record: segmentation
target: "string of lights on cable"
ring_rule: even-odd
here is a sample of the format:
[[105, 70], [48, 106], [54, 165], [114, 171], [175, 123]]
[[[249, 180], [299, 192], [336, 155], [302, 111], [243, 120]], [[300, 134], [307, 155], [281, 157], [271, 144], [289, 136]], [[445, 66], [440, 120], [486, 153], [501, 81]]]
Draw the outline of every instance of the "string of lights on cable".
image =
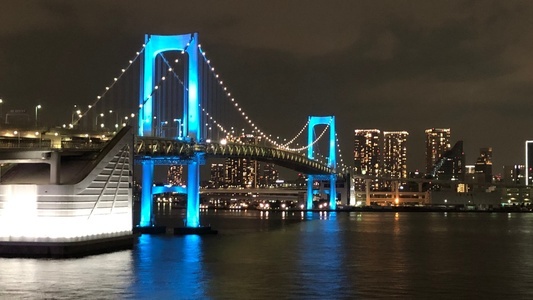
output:
[[95, 107], [98, 102], [105, 97], [105, 96], [113, 87], [116, 83], [126, 72], [140, 56], [144, 51], [146, 44], [143, 44], [141, 50], [137, 51], [133, 59], [129, 60], [129, 64], [125, 67], [121, 69], [121, 73], [116, 77], [113, 78], [113, 82], [109, 85], [105, 87], [105, 89], [102, 93], [98, 95], [93, 103], [89, 105], [88, 106], [87, 110], [83, 111], [78, 114], [78, 119], [71, 123], [69, 125], [70, 128], [79, 123], [79, 122], [83, 117], [87, 115], [91, 108]]
[[290, 148], [285, 144], [290, 144], [304, 131], [307, 124], [304, 127], [296, 137], [290, 139], [291, 143], [282, 144], [278, 143], [277, 141], [270, 138], [272, 135], [266, 133], [257, 126], [256, 124], [242, 108], [228, 90], [228, 88], [224, 85], [224, 81], [220, 79], [220, 74], [215, 73], [215, 69], [212, 65], [210, 60], [206, 57], [206, 52], [202, 50], [200, 43], [198, 46], [200, 53], [204, 59], [205, 63], [207, 63], [212, 74], [216, 78], [218, 82], [222, 87], [225, 93], [225, 98], [229, 100], [234, 108], [238, 111], [246, 123], [256, 132], [263, 138], [270, 143], [279, 148], [282, 148], [286, 150], [298, 152], [306, 149], [310, 146], [299, 148]]

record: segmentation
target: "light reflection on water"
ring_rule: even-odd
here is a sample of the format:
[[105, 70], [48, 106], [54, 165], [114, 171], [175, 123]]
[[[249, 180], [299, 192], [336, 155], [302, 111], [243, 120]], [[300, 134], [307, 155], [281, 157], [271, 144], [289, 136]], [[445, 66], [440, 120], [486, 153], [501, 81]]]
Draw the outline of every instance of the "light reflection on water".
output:
[[207, 270], [202, 263], [203, 254], [202, 239], [200, 236], [194, 235], [185, 236], [177, 238], [171, 236], [163, 237], [159, 236], [141, 235], [139, 239], [134, 255], [134, 270], [133, 274], [134, 278], [129, 289], [132, 293], [132, 297], [140, 299], [148, 299], [156, 296], [161, 299], [181, 299], [186, 298], [197, 299], [201, 299], [205, 298], [206, 275]]
[[[325, 299], [381, 298], [424, 299], [431, 298], [454, 299], [533, 299], [533, 238], [533, 214], [421, 213], [388, 212], [378, 213], [355, 212], [351, 213], [224, 211], [202, 213], [202, 220], [221, 232], [216, 236], [140, 236], [134, 250], [63, 260], [29, 259], [0, 259], [0, 299], [70, 299], [74, 298], [109, 299]], [[166, 209], [159, 217], [162, 222], [180, 224], [183, 211]]]

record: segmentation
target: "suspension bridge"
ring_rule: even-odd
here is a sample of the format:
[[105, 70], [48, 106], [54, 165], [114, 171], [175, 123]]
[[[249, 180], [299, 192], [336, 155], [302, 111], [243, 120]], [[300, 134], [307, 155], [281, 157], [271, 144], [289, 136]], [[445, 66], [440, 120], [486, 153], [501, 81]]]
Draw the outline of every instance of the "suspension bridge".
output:
[[[34, 241], [42, 239], [35, 231], [24, 227], [13, 214], [18, 213], [35, 221], [31, 224], [42, 229], [43, 234], [49, 238], [50, 232], [57, 232], [53, 238], [68, 242], [91, 239], [95, 236], [123, 237], [132, 232], [132, 209], [131, 196], [132, 174], [131, 163], [141, 165], [140, 221], [136, 228], [154, 228], [153, 195], [162, 192], [154, 186], [154, 166], [159, 165], [184, 165], [187, 185], [170, 187], [164, 190], [187, 194], [185, 228], [200, 228], [200, 166], [210, 158], [244, 158], [271, 163], [307, 174], [307, 190], [306, 209], [313, 209], [313, 182], [318, 181], [329, 181], [329, 208], [335, 211], [337, 203], [336, 181], [346, 170], [341, 155], [334, 116], [309, 116], [300, 130], [290, 139], [274, 137], [256, 123], [231, 93], [200, 44], [198, 33], [174, 35], [145, 35], [145, 41], [131, 59], [88, 105], [73, 105], [69, 121], [61, 126], [62, 133], [39, 131], [34, 133], [17, 131], [6, 134], [18, 138], [16, 147], [10, 151], [0, 151], [0, 161], [11, 163], [43, 163], [49, 165], [49, 175], [41, 185], [1, 185], [3, 216], [13, 216], [9, 218], [0, 218], [0, 229], [0, 241]], [[24, 197], [31, 208], [29, 214], [14, 198]], [[246, 133], [251, 133], [255, 140], [252, 144], [240, 138]], [[34, 149], [23, 151], [18, 148], [26, 146]], [[63, 171], [76, 176], [60, 175]], [[58, 136], [69, 136], [68, 142]], [[37, 174], [36, 168], [27, 173]], [[62, 150], [54, 149], [57, 143]], [[324, 145], [327, 151], [319, 151]], [[18, 228], [16, 232], [6, 228]], [[234, 128], [243, 128], [240, 133]]]
[[[94, 101], [84, 109], [76, 106], [69, 124], [63, 126], [77, 131], [92, 130], [117, 131], [129, 125], [136, 127], [135, 162], [142, 165], [142, 183], [140, 227], [153, 226], [153, 193], [151, 188], [153, 181], [154, 165], [184, 165], [187, 171], [186, 189], [175, 187], [175, 191], [187, 193], [187, 208], [186, 227], [200, 227], [199, 214], [199, 168], [208, 157], [246, 158], [273, 163], [308, 175], [307, 210], [312, 208], [312, 185], [315, 180], [330, 180], [330, 209], [336, 209], [336, 197], [335, 182], [342, 171], [337, 165], [337, 158], [340, 154], [334, 116], [310, 116], [298, 133], [289, 139], [274, 138], [257, 124], [230, 92], [201, 46], [197, 33], [178, 35], [145, 35], [145, 41], [133, 57]], [[243, 127], [242, 133], [250, 132], [261, 141], [254, 144], [244, 143], [235, 128]], [[323, 156], [318, 146], [321, 139], [328, 149]], [[307, 140], [297, 144], [298, 139], [304, 138], [307, 128]], [[317, 134], [316, 127], [322, 127]]]

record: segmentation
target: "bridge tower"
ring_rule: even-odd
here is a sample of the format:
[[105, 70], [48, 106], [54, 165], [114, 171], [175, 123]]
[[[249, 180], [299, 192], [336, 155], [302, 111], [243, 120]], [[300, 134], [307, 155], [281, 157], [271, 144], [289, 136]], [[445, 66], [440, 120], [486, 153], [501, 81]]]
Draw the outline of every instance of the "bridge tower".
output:
[[[184, 90], [183, 128], [184, 139], [191, 143], [201, 140], [199, 100], [199, 80], [198, 33], [177, 35], [156, 35], [146, 34], [141, 75], [141, 90], [139, 102], [138, 136], [153, 136], [157, 133], [153, 126], [153, 100], [151, 95], [155, 82], [155, 59], [157, 54], [167, 51], [182, 51], [188, 55], [188, 67], [186, 81], [187, 86]], [[200, 166], [203, 162], [203, 153], [195, 152], [194, 157], [187, 162], [187, 212], [185, 226], [193, 228], [199, 227], [199, 200]], [[153, 226], [153, 180], [154, 162], [146, 159], [142, 164], [142, 183], [140, 227], [146, 227]]]
[[[307, 157], [310, 159], [314, 159], [314, 145], [312, 145], [314, 139], [313, 132], [314, 127], [318, 125], [329, 125], [329, 141], [328, 166], [331, 170], [336, 170], [336, 155], [337, 151], [335, 133], [336, 133], [335, 122], [335, 116], [309, 116], [308, 135], [308, 145], [311, 145], [308, 149]], [[329, 180], [330, 184], [329, 197], [329, 205], [330, 209], [335, 210], [336, 208], [336, 175], [335, 173], [327, 175], [308, 175], [307, 190], [307, 198], [306, 209], [308, 210], [312, 209], [313, 193], [313, 180]]]

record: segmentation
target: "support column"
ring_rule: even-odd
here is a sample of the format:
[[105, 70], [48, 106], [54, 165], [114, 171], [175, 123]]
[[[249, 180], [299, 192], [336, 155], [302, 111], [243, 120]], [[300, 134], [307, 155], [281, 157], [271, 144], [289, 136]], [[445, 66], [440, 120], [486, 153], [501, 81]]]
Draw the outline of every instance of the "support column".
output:
[[60, 175], [61, 157], [59, 152], [57, 151], [52, 151], [50, 154], [50, 184], [60, 184]]
[[195, 228], [200, 226], [199, 219], [199, 196], [200, 174], [200, 162], [199, 164], [200, 157], [200, 153], [195, 153], [192, 162], [188, 166], [188, 170], [187, 174], [188, 178], [187, 183], [187, 205], [185, 226], [191, 228]]
[[307, 199], [306, 208], [307, 210], [311, 210], [313, 207], [313, 186], [314, 176], [312, 175], [308, 175], [307, 188]]
[[153, 182], [154, 164], [152, 160], [143, 160], [142, 163], [142, 186], [141, 201], [140, 222], [139, 227], [146, 227], [153, 226], [153, 199], [152, 188]]
[[398, 181], [394, 181], [394, 186], [393, 184], [394, 190], [394, 194], [395, 200], [398, 199], [399, 199], [399, 188], [400, 182]]
[[372, 205], [371, 204], [370, 195], [370, 185], [371, 179], [365, 179], [365, 185], [366, 201], [365, 205], [368, 206]]
[[336, 190], [336, 176], [335, 174], [331, 174], [330, 177], [330, 199], [329, 206], [331, 210], [336, 210], [337, 205], [336, 202], [337, 195]]

